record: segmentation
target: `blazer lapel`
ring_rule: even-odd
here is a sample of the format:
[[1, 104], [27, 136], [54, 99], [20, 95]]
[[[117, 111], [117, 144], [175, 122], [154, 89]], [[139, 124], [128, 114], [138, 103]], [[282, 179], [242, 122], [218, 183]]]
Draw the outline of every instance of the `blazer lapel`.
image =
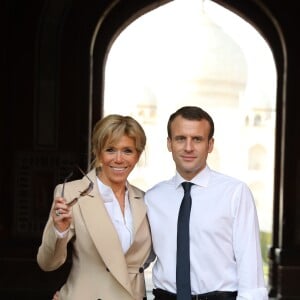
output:
[[132, 185], [128, 185], [129, 200], [130, 202], [132, 215], [133, 219], [134, 227], [134, 235], [135, 235], [138, 229], [145, 218], [146, 212], [146, 206], [144, 202], [141, 198], [142, 198], [141, 192], [137, 193], [135, 191], [131, 186]]
[[94, 183], [94, 188], [91, 194], [93, 197], [85, 201], [78, 201], [82, 214], [84, 220], [91, 237], [97, 249], [108, 269], [125, 288], [132, 294], [132, 292], [125, 258], [118, 235], [108, 214], [98, 189], [95, 170], [92, 170], [88, 175]]

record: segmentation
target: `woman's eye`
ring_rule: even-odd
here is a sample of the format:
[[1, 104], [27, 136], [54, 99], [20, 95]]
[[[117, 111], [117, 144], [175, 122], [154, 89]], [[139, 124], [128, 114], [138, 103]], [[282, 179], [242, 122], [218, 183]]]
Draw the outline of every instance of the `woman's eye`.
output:
[[115, 152], [116, 151], [112, 148], [108, 148], [104, 151], [111, 153]]
[[133, 150], [131, 149], [125, 149], [124, 152], [125, 154], [129, 154], [133, 153]]

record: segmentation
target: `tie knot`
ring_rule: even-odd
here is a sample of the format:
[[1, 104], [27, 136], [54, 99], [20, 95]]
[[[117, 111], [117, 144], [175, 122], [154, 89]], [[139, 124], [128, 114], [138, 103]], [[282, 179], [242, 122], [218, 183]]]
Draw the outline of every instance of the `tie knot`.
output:
[[194, 183], [188, 182], [182, 182], [182, 185], [185, 193], [190, 193], [191, 187], [193, 184]]

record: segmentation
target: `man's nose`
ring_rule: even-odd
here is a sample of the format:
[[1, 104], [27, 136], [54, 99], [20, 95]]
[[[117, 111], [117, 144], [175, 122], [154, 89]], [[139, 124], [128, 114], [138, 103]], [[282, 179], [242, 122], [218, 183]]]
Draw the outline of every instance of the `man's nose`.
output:
[[185, 149], [186, 151], [190, 151], [193, 150], [193, 144], [191, 139], [187, 139], [185, 143]]

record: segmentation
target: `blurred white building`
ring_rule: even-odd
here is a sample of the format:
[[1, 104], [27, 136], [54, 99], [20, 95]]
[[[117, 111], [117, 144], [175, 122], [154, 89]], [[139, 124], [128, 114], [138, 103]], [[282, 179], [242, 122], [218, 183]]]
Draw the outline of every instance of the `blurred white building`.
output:
[[[275, 111], [276, 77], [274, 61], [269, 47], [256, 31], [247, 23], [237, 16], [210, 1], [184, 0], [175, 0], [139, 18], [123, 31], [113, 46], [107, 60], [105, 91], [105, 114], [114, 113], [128, 114], [136, 118], [143, 126], [147, 135], [147, 145], [145, 153], [130, 177], [130, 182], [146, 190], [159, 181], [170, 178], [175, 172], [173, 160], [167, 149], [167, 121], [170, 114], [180, 107], [186, 105], [196, 105], [201, 107], [211, 115], [215, 123], [215, 147], [208, 159], [208, 164], [212, 168], [245, 181], [252, 190], [257, 208], [261, 231], [272, 232], [275, 122]], [[148, 299], [152, 299], [151, 293], [152, 285], [151, 268], [146, 270], [146, 276]], [[224, 22], [224, 26], [219, 25], [220, 21]]]

